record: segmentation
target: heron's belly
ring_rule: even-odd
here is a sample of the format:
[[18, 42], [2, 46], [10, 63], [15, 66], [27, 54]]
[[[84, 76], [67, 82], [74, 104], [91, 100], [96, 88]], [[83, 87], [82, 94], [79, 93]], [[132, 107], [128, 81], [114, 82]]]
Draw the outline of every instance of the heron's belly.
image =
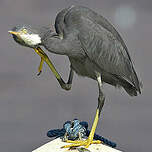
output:
[[72, 68], [78, 75], [91, 78], [94, 79], [96, 79], [97, 73], [101, 72], [100, 71], [96, 65], [90, 61], [87, 57], [85, 58], [78, 59], [69, 57], [70, 63], [71, 61], [71, 66]]

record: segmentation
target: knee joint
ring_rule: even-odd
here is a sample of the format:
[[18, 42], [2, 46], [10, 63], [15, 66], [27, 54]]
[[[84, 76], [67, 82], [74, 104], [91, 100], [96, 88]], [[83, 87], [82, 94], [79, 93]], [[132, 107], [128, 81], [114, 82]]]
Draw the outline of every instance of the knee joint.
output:
[[63, 85], [60, 86], [67, 91], [71, 90], [71, 84], [65, 84]]

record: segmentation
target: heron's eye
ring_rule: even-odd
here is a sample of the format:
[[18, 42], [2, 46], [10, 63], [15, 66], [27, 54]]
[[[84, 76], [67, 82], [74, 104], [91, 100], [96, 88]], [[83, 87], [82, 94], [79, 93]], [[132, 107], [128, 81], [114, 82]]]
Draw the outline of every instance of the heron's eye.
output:
[[23, 32], [25, 35], [27, 33], [27, 29], [24, 29], [20, 32]]

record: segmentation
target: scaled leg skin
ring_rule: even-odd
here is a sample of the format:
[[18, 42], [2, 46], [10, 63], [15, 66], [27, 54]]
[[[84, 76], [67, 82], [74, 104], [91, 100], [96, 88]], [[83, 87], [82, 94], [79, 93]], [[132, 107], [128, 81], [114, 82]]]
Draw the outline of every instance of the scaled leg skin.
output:
[[69, 79], [68, 77], [68, 81], [66, 84], [62, 78], [59, 80], [58, 80], [60, 85], [63, 89], [67, 90], [67, 91], [71, 89], [72, 83], [74, 72], [72, 68], [70, 70]]
[[102, 108], [104, 104], [105, 99], [104, 95], [102, 91], [102, 87], [101, 76], [98, 76], [97, 79], [99, 90], [98, 105], [96, 111], [96, 113], [92, 128], [89, 136], [88, 139], [84, 140], [82, 140], [72, 141], [68, 140], [65, 142], [72, 143], [74, 144], [64, 146], [61, 148], [67, 148], [81, 146], [85, 146], [85, 148], [88, 148], [90, 144], [99, 144], [102, 142], [98, 140], [93, 141], [95, 131], [98, 121]]
[[41, 61], [38, 69], [39, 73], [37, 74], [40, 75], [40, 73], [41, 73], [44, 61], [46, 62], [53, 73], [58, 81], [61, 87], [66, 90], [70, 90], [71, 88], [73, 78], [74, 72], [72, 69], [73, 68], [71, 68], [68, 81], [66, 84], [60, 75], [57, 71], [56, 69], [49, 58], [45, 53], [39, 46], [38, 48], [34, 48], [35, 52], [41, 57]]

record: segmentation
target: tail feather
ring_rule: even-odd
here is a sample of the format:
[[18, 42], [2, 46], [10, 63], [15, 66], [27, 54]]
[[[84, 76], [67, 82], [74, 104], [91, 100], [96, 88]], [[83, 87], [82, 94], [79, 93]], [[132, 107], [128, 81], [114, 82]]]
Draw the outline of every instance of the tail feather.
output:
[[117, 75], [113, 75], [108, 73], [104, 73], [102, 74], [102, 78], [103, 82], [105, 82], [116, 87], [123, 87], [127, 93], [131, 96], [137, 96], [139, 92], [141, 95], [141, 87], [142, 87], [140, 82], [139, 81], [137, 76], [134, 70], [133, 72], [130, 80], [128, 80], [124, 78]]
[[139, 92], [141, 94], [140, 84], [138, 80], [138, 86], [137, 83], [133, 83], [133, 84], [126, 80], [122, 78], [119, 78], [119, 81], [120, 87], [121, 85], [130, 96], [137, 96]]
[[134, 86], [130, 85], [126, 86], [128, 87], [124, 87], [125, 91], [131, 96], [137, 96], [138, 95], [137, 92], [136, 88]]
[[135, 71], [133, 67], [133, 73], [131, 77], [132, 78], [132, 82], [138, 92], [141, 94], [141, 90], [142, 84], [143, 83], [139, 82], [139, 80]]

